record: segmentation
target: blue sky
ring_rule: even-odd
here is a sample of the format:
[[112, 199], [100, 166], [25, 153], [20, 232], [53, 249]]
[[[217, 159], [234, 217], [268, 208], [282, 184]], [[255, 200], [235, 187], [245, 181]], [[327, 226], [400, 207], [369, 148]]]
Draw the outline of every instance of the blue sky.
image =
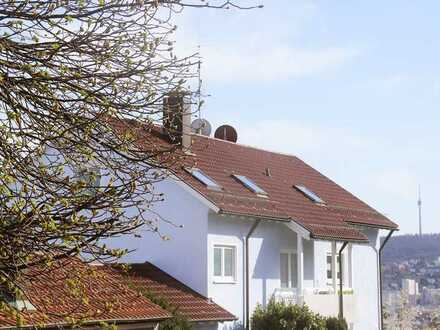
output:
[[417, 184], [422, 186], [424, 227], [426, 232], [440, 232], [440, 207], [438, 187], [440, 183], [440, 41], [439, 1], [324, 1], [266, 0], [264, 9], [249, 11], [187, 10], [178, 18], [177, 47], [181, 53], [195, 52], [200, 44], [203, 58], [202, 74], [204, 93], [213, 95], [206, 98], [203, 114], [215, 127], [225, 123], [232, 124], [238, 130], [239, 142], [281, 152], [295, 154], [400, 224], [402, 233], [413, 233], [418, 230], [417, 209]]

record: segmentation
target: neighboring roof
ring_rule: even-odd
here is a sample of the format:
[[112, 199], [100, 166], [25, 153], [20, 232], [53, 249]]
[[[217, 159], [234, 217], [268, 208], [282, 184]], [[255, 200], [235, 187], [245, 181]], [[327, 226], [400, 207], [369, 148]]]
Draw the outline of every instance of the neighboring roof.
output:
[[149, 262], [138, 264], [130, 264], [128, 272], [129, 278], [134, 287], [140, 290], [145, 290], [155, 296], [163, 298], [170, 304], [180, 313], [191, 321], [195, 322], [208, 321], [227, 321], [236, 320], [236, 317], [218, 305], [210, 299], [201, 295]]
[[[27, 278], [31, 279], [23, 284], [26, 297], [36, 309], [35, 311], [25, 311], [21, 313], [24, 322], [23, 326], [36, 326], [42, 324], [49, 326], [69, 325], [72, 319], [82, 320], [86, 323], [92, 324], [104, 321], [119, 323], [134, 322], [152, 322], [170, 318], [171, 314], [125, 285], [118, 279], [119, 273], [106, 269], [94, 268], [76, 258], [71, 258], [64, 261], [55, 268], [50, 270], [34, 267], [27, 271]], [[17, 323], [15, 317], [0, 313], [0, 328], [15, 327]]]
[[[370, 226], [386, 229], [398, 229], [397, 225], [389, 219], [295, 156], [277, 153], [199, 135], [192, 135], [191, 153], [186, 156], [186, 164], [200, 169], [224, 188], [220, 192], [211, 190], [180, 167], [171, 167], [177, 176], [211, 202], [219, 209], [219, 213], [268, 218], [281, 221], [293, 221], [308, 230], [313, 238], [320, 239], [346, 240], [364, 242], [368, 241], [367, 237], [353, 225]], [[152, 142], [163, 147], [168, 143], [165, 135], [160, 137], [160, 126], [144, 130], [137, 124], [127, 122], [117, 127], [124, 130], [136, 127], [135, 133], [142, 148], [148, 151]], [[233, 178], [232, 174], [246, 175], [267, 193], [267, 198], [258, 196]], [[325, 205], [316, 204], [295, 188], [294, 185], [301, 185], [312, 191], [325, 201]], [[266, 169], [271, 173], [268, 177]]]

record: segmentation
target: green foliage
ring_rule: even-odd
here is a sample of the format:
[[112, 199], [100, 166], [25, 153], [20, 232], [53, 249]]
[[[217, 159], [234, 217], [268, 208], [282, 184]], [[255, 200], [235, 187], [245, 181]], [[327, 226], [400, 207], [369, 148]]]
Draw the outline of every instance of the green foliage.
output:
[[348, 326], [345, 320], [346, 319], [341, 319], [334, 317], [330, 317], [325, 320], [326, 325], [326, 329], [329, 330], [348, 330]]
[[160, 329], [163, 330], [189, 330], [193, 329], [192, 325], [190, 323], [187, 318], [186, 318], [180, 314], [176, 314], [170, 319], [166, 320], [160, 324]]
[[150, 300], [150, 301], [171, 313], [173, 317], [162, 322], [161, 321], [160, 328], [162, 330], [192, 330], [193, 328], [191, 324], [187, 318], [180, 313], [174, 306], [169, 303], [167, 299], [152, 292], [142, 287], [138, 287], [129, 280], [127, 281], [128, 286], [137, 291], [143, 296]]
[[318, 314], [313, 314], [307, 306], [303, 305], [302, 306], [298, 305], [286, 304], [282, 302], [276, 302], [275, 300], [271, 299], [265, 309], [260, 304], [256, 309], [251, 319], [252, 329], [255, 330], [263, 330], [267, 329], [278, 330], [301, 330], [305, 329], [314, 330], [320, 330], [325, 329], [325, 320]]
[[348, 329], [346, 321], [333, 317], [327, 318], [313, 312], [305, 305], [300, 305], [286, 304], [283, 302], [277, 302], [273, 299], [271, 299], [266, 307], [259, 305], [254, 312], [251, 321], [251, 326], [253, 330], [265, 330], [269, 329], [274, 330], [346, 330]]

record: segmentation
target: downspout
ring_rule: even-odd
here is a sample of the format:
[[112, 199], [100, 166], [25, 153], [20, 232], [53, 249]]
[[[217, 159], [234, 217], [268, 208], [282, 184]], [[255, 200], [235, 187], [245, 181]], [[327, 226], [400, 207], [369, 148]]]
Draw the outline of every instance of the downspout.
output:
[[345, 249], [348, 244], [348, 242], [344, 242], [340, 250], [339, 251], [339, 275], [340, 273], [339, 280], [339, 318], [342, 319], [344, 318], [343, 305], [343, 272], [342, 253], [344, 249]]
[[383, 300], [382, 279], [382, 260], [381, 256], [383, 248], [384, 248], [388, 241], [391, 237], [395, 230], [390, 230], [390, 232], [382, 243], [379, 249], [378, 258], [379, 267], [378, 271], [379, 289], [379, 293], [380, 305], [379, 303], [380, 309], [380, 329], [382, 330], [383, 328], [384, 323], [383, 316], [383, 303], [382, 298]]
[[253, 224], [245, 238], [245, 324], [246, 330], [250, 330], [249, 319], [249, 238], [250, 238], [261, 221], [261, 219], [257, 219]]

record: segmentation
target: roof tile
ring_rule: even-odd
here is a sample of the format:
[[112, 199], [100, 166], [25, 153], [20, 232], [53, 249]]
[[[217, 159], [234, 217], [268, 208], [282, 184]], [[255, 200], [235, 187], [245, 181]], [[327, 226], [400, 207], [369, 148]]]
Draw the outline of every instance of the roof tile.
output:
[[190, 321], [221, 321], [236, 320], [236, 317], [209, 299], [201, 295], [157, 267], [150, 263], [146, 262], [141, 264], [130, 264], [128, 274], [131, 282], [140, 289], [145, 289], [155, 295], [164, 298], [182, 314], [187, 317]]

